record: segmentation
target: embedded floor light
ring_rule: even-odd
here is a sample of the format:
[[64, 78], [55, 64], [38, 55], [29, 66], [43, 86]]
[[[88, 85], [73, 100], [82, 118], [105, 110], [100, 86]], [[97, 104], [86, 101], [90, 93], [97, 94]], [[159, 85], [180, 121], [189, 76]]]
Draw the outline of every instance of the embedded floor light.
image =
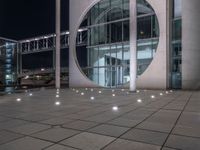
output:
[[115, 92], [115, 90], [112, 90], [112, 92]]
[[140, 93], [140, 91], [138, 90], [135, 92]]
[[76, 93], [79, 93], [79, 90], [76, 90]]
[[114, 97], [117, 95], [113, 94], [111, 95]]
[[140, 99], [138, 99], [137, 102], [140, 103], [143, 101]]
[[33, 96], [33, 94], [31, 93], [29, 93], [29, 96]]
[[166, 90], [166, 94], [169, 94], [168, 90], [167, 92]]
[[95, 91], [93, 90], [95, 89], [91, 89], [91, 92]]
[[154, 99], [155, 97], [156, 96], [152, 95], [151, 98]]
[[100, 94], [103, 92], [101, 91], [97, 92]]
[[173, 91], [174, 90], [170, 90], [171, 94]]
[[89, 98], [92, 100], [96, 99], [92, 96], [92, 97]]
[[56, 100], [55, 105], [59, 106], [61, 104], [58, 100], [57, 102]]
[[118, 106], [113, 106], [112, 109], [114, 111], [118, 111], [119, 110]]
[[82, 96], [85, 95], [83, 92], [81, 94]]
[[57, 95], [56, 94], [56, 98], [59, 98], [61, 96]]
[[163, 93], [160, 93], [160, 96], [163, 96]]
[[123, 92], [126, 90], [122, 89], [120, 90]]
[[88, 89], [89, 88], [85, 88], [86, 92]]
[[21, 98], [17, 98], [16, 101], [19, 102], [21, 101]]

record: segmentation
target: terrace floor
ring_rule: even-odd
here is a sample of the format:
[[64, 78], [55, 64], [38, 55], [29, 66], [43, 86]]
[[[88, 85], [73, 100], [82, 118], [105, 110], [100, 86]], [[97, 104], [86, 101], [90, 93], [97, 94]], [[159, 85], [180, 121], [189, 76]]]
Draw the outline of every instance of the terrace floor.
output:
[[8, 95], [4, 96], [0, 96], [0, 150], [161, 150], [200, 150], [200, 92], [178, 91], [154, 91], [142, 90], [135, 93], [129, 93], [128, 90], [120, 89], [115, 91], [104, 89], [63, 89], [58, 92], [54, 89], [42, 89], [35, 91], [27, 91], [23, 93]]

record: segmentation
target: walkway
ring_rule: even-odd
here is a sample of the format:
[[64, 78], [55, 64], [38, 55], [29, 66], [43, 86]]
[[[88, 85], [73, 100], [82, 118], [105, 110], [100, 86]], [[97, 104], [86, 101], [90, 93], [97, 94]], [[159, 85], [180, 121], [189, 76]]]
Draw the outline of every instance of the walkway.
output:
[[64, 89], [59, 92], [52, 89], [43, 89], [36, 91], [27, 91], [22, 93], [4, 96], [0, 96], [0, 150], [90, 150], [157, 150], [161, 149], [166, 150], [200, 150], [200, 92], [174, 91], [151, 91], [143, 90], [133, 94], [128, 93], [128, 91], [123, 89], [113, 91], [104, 89]]

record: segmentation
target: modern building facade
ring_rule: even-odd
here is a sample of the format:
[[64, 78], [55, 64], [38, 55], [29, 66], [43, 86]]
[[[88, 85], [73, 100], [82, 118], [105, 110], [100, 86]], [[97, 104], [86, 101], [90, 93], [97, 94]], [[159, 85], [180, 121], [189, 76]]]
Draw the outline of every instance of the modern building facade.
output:
[[[198, 17], [200, 2], [197, 0], [137, 0], [136, 10], [138, 14], [134, 16], [134, 11], [131, 6], [134, 0], [70, 0], [70, 27], [69, 78], [71, 87], [103, 87], [112, 88], [129, 87], [130, 76], [134, 73], [130, 71], [130, 67], [135, 64], [130, 64], [130, 55], [132, 50], [137, 49], [137, 88], [154, 89], [165, 89], [169, 88], [178, 89], [200, 89], [200, 70], [198, 66], [200, 65], [200, 57], [199, 38], [200, 32], [199, 28], [200, 18]], [[76, 46], [78, 32], [81, 27], [87, 29], [84, 33], [87, 39], [87, 43], [85, 47], [77, 49]], [[137, 32], [132, 32], [136, 26]], [[81, 54], [84, 58], [77, 57]]]

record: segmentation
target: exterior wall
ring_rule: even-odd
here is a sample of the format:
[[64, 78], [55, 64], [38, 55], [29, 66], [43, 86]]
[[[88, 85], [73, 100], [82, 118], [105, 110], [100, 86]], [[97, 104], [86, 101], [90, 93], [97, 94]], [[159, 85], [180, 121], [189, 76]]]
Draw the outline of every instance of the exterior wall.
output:
[[199, 17], [200, 11], [199, 7], [200, 5], [200, 1], [198, 0], [183, 0], [182, 5], [182, 35], [182, 84], [182, 88], [185, 89], [200, 89], [200, 43], [199, 37], [200, 35], [200, 21]]
[[[160, 37], [158, 46], [157, 51], [152, 62], [148, 68], [137, 80], [137, 88], [156, 89], [166, 89], [167, 87], [167, 34], [167, 0], [147, 0], [149, 3], [153, 8], [157, 16], [159, 24], [160, 32]], [[76, 41], [76, 37], [77, 31], [82, 20], [90, 8], [100, 0], [70, 0], [70, 37], [69, 70], [69, 81], [70, 87], [100, 87], [94, 83], [87, 78], [81, 71], [76, 59], [76, 53], [75, 49]]]
[[166, 89], [167, 87], [167, 79], [168, 81], [167, 74], [167, 56], [168, 50], [167, 45], [167, 37], [168, 33], [167, 24], [167, 0], [147, 0], [147, 2], [151, 5], [155, 12], [157, 16], [159, 24], [160, 35], [159, 38], [159, 42], [156, 53], [154, 57], [152, 62], [144, 73], [138, 78], [137, 82], [137, 86], [138, 88], [161, 89]]

